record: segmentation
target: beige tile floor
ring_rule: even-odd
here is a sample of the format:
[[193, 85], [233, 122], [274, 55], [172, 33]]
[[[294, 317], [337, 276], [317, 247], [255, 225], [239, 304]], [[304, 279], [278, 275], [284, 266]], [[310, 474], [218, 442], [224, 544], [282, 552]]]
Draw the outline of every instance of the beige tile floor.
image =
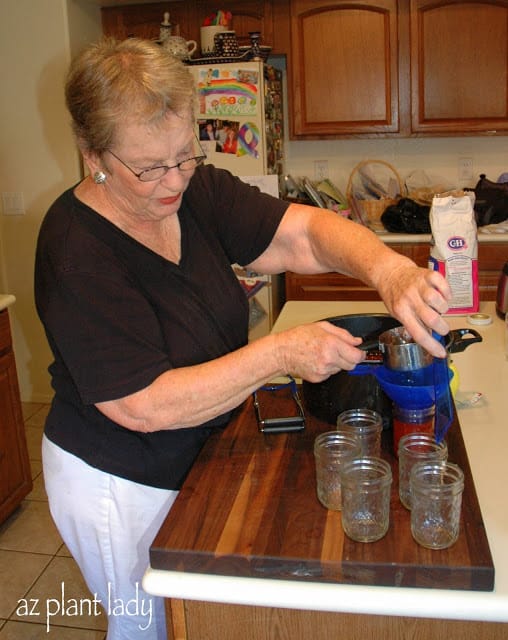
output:
[[41, 441], [45, 417], [48, 409], [47, 404], [23, 403], [23, 413], [34, 486], [32, 491], [8, 520], [0, 525], [0, 640], [104, 640], [106, 636], [107, 621], [103, 612], [95, 610], [93, 599], [84, 582], [78, 568], [61, 539], [51, 519], [42, 476], [41, 453]]

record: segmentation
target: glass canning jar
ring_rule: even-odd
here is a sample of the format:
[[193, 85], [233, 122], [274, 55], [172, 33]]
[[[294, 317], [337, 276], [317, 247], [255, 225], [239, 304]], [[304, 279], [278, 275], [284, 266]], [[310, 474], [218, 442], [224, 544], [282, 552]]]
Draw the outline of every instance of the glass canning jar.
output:
[[434, 435], [434, 429], [435, 405], [423, 408], [405, 408], [394, 404], [393, 409], [393, 450], [395, 455], [398, 455], [399, 442], [402, 437], [411, 433], [425, 433], [430, 435]]
[[462, 496], [464, 485], [464, 475], [461, 469], [455, 464], [444, 461], [431, 463], [419, 463], [414, 466], [410, 475], [410, 488], [412, 499], [411, 522], [411, 530], [414, 540], [424, 547], [432, 549], [444, 549], [456, 543], [459, 533]]
[[365, 457], [379, 457], [381, 448], [381, 436], [383, 427], [382, 416], [377, 412], [373, 410], [361, 408], [347, 410], [340, 413], [337, 419], [337, 428], [355, 435], [359, 439], [361, 446], [361, 455]]
[[447, 459], [448, 452], [447, 445], [444, 441], [437, 443], [433, 435], [422, 433], [412, 433], [402, 437], [399, 443], [398, 451], [399, 465], [399, 497], [401, 502], [407, 509], [411, 510], [410, 474], [412, 469], [415, 464], [425, 462], [438, 462]]
[[337, 430], [323, 433], [316, 437], [314, 444], [314, 451], [316, 474], [317, 496], [323, 506], [331, 510], [341, 510], [341, 485], [340, 470], [343, 464], [359, 456], [361, 450], [358, 438], [352, 434]]
[[380, 539], [387, 533], [389, 525], [390, 500], [392, 477], [390, 465], [384, 459], [373, 457], [363, 457], [355, 459], [344, 464], [341, 470], [342, 496], [342, 523], [344, 531], [348, 537], [359, 542], [372, 542]]

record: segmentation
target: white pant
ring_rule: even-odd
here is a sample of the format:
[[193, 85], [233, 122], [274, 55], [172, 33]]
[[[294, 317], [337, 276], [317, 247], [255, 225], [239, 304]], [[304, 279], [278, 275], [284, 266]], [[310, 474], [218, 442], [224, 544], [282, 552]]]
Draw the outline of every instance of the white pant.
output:
[[65, 451], [44, 437], [42, 447], [44, 476], [51, 514], [64, 541], [80, 568], [90, 591], [100, 601], [108, 616], [108, 629], [107, 640], [163, 640], [166, 636], [163, 598], [151, 596], [141, 589], [141, 581], [145, 570], [149, 563], [149, 547], [176, 498], [178, 492], [146, 486], [105, 473], [90, 466], [75, 456]]

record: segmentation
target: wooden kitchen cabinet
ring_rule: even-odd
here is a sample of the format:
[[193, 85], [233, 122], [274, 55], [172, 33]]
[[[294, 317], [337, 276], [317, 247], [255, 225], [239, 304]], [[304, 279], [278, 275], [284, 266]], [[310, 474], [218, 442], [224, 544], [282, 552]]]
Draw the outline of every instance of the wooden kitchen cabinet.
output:
[[101, 12], [103, 34], [113, 36], [121, 40], [130, 37], [137, 37], [158, 40], [160, 33], [160, 25], [166, 12], [170, 12], [170, 22], [180, 27], [181, 35], [188, 39], [195, 39], [194, 14], [189, 10], [189, 6], [195, 3], [191, 3], [175, 1], [171, 2], [159, 2], [121, 6], [102, 7]]
[[398, 63], [399, 57], [397, 0], [376, 0], [369, 2], [362, 0], [331, 2], [324, 0], [291, 0], [291, 53], [288, 65], [292, 137], [316, 137], [349, 134], [395, 133], [399, 131], [399, 96]]
[[508, 132], [508, 2], [501, 0], [488, 0], [480, 2], [468, 2], [424, 0], [411, 0], [410, 20], [412, 109], [411, 120], [412, 133], [485, 133]]
[[291, 0], [291, 47], [288, 67], [291, 137], [296, 139], [350, 137], [446, 135], [491, 135], [508, 134], [508, 0], [492, 0], [465, 2], [453, 0], [376, 0], [372, 2], [361, 0]]
[[291, 52], [288, 67], [292, 137], [319, 137], [337, 134], [392, 133], [399, 131], [398, 97], [399, 93], [398, 70], [399, 49], [398, 38], [397, 0], [376, 0], [372, 2], [361, 0], [330, 2], [323, 0], [291, 0]]
[[[195, 40], [199, 46], [194, 58], [199, 57], [200, 35], [200, 27], [207, 16], [217, 11], [218, 6], [216, 0], [188, 0], [184, 2], [161, 2], [105, 7], [101, 8], [103, 33], [122, 39], [133, 36], [151, 39], [158, 39], [160, 24], [166, 11], [170, 12], [170, 23], [180, 26], [180, 34], [187, 39]], [[289, 0], [237, 0], [219, 5], [233, 14], [231, 28], [235, 30], [239, 44], [250, 44], [249, 31], [260, 31], [262, 35], [261, 43], [272, 47], [273, 53], [284, 53], [289, 39]]]
[[[173, 599], [166, 602], [167, 640], [200, 640], [219, 637], [223, 640], [265, 640], [272, 638], [299, 640], [315, 639], [320, 640], [362, 640], [374, 638], [378, 640], [405, 640], [409, 638], [459, 640], [466, 638], [496, 640], [506, 640], [507, 624], [493, 622], [431, 619], [395, 616], [373, 615], [290, 609]], [[210, 630], [220, 630], [220, 635], [212, 636]]]
[[[313, 275], [301, 275], [290, 272], [285, 275], [286, 300], [380, 300], [377, 291], [368, 287], [361, 281], [339, 274], [333, 273]], [[508, 243], [480, 243], [478, 248], [480, 301], [495, 300], [499, 275], [508, 257]], [[402, 254], [408, 256], [421, 266], [427, 266], [429, 254], [429, 245], [425, 243], [390, 243], [390, 247]]]
[[15, 360], [12, 345], [8, 311], [3, 309], [0, 313], [0, 524], [9, 516], [32, 489], [32, 483], [21, 407]]

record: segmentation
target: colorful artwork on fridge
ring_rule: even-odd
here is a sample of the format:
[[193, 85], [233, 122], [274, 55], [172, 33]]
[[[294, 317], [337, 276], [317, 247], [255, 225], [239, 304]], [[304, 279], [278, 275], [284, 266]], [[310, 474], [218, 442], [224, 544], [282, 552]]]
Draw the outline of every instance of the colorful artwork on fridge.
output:
[[200, 70], [197, 88], [199, 108], [199, 115], [204, 116], [225, 117], [257, 115], [259, 107], [259, 98], [258, 91], [259, 83], [258, 72], [237, 68], [225, 70], [215, 67]]

